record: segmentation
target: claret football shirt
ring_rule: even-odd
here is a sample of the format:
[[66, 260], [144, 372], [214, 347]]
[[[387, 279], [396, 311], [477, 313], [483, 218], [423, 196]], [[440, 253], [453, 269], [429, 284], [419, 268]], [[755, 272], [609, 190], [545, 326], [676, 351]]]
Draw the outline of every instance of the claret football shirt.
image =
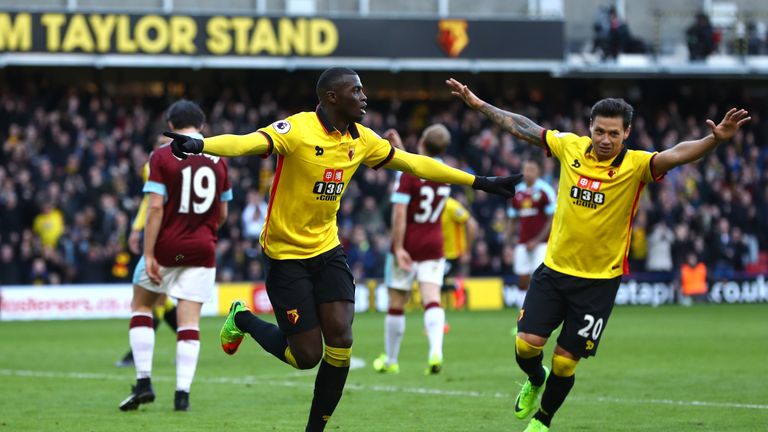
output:
[[144, 192], [156, 193], [165, 196], [163, 217], [155, 248], [155, 255], [159, 264], [168, 267], [192, 266], [197, 267], [215, 267], [215, 248], [219, 223], [221, 202], [232, 200], [232, 193], [226, 160], [217, 156], [203, 155], [190, 155], [186, 160], [180, 160], [173, 155], [169, 145], [163, 145], [151, 153], [149, 164], [149, 176], [144, 188]]

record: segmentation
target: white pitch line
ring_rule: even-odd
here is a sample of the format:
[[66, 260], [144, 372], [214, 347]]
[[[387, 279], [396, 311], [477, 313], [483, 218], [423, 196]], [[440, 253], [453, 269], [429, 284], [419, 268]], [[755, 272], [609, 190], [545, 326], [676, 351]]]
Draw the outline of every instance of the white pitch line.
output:
[[[488, 392], [457, 390], [444, 390], [432, 388], [404, 387], [377, 385], [363, 385], [348, 383], [346, 389], [387, 393], [403, 393], [457, 397], [512, 399], [512, 394], [501, 392]], [[719, 402], [673, 400], [663, 399], [631, 399], [615, 398], [598, 396], [594, 399], [587, 399], [582, 397], [570, 398], [569, 401], [594, 403], [594, 401], [607, 403], [669, 405], [695, 407], [734, 408], [756, 410], [768, 410], [768, 405]], [[10, 376], [40, 378], [111, 380], [124, 381], [131, 378], [124, 375], [72, 372], [38, 371], [28, 370], [0, 369], [0, 376]], [[314, 383], [293, 381], [269, 379], [257, 376], [248, 375], [238, 377], [196, 378], [195, 382], [211, 384], [261, 384], [285, 387], [298, 387], [313, 388]], [[175, 382], [175, 377], [165, 376], [153, 376], [152, 380], [164, 382]], [[304, 372], [293, 376], [298, 377], [307, 376]]]

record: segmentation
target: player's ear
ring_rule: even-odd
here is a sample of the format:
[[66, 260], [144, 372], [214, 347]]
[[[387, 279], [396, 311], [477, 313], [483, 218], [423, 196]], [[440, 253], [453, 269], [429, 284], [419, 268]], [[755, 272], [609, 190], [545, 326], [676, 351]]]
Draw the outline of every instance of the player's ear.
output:
[[625, 129], [624, 134], [624, 140], [628, 139], [629, 136], [631, 131], [631, 126], [629, 126]]
[[337, 96], [335, 91], [330, 90], [325, 92], [325, 97], [328, 102], [333, 103], [335, 104], [337, 101]]
[[168, 121], [167, 123], [168, 127], [171, 131], [175, 130], [175, 127], [173, 125], [171, 121]]

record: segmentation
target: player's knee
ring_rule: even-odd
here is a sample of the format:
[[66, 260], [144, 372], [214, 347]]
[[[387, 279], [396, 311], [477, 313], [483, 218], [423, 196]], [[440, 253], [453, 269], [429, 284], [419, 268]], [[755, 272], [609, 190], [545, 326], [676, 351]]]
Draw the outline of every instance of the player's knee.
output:
[[322, 358], [322, 350], [314, 347], [291, 347], [290, 352], [292, 355], [295, 362], [295, 367], [302, 370], [315, 368]]
[[543, 345], [539, 346], [530, 343], [518, 335], [515, 340], [516, 353], [518, 357], [525, 359], [535, 357], [541, 354], [543, 349]]
[[574, 375], [578, 360], [573, 359], [563, 356], [559, 354], [554, 354], [552, 361], [552, 373], [557, 376], [562, 377], [569, 377]]
[[333, 366], [341, 368], [344, 367], [349, 367], [351, 362], [351, 347], [343, 348], [325, 345], [325, 354], [324, 358], [327, 363]]

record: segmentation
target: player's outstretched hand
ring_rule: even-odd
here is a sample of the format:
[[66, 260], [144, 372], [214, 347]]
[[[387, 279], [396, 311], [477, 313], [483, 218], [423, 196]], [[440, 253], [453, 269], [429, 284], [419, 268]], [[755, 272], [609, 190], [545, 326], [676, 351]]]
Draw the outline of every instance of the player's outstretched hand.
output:
[[508, 198], [514, 197], [515, 191], [515, 186], [522, 180], [523, 176], [522, 174], [514, 174], [506, 177], [494, 177], [476, 176], [472, 186], [475, 189], [481, 190]]
[[202, 152], [203, 148], [203, 140], [195, 138], [189, 136], [168, 131], [166, 131], [162, 134], [172, 139], [171, 146], [172, 153], [179, 159], [186, 159], [188, 154], [198, 154]]
[[474, 109], [477, 109], [483, 106], [484, 101], [479, 98], [465, 85], [458, 81], [453, 78], [449, 78], [451, 79], [446, 80], [446, 84], [450, 87], [452, 95], [456, 96], [463, 100], [468, 106]]
[[731, 108], [726, 114], [719, 124], [716, 125], [713, 121], [708, 119], [706, 122], [718, 143], [721, 143], [731, 139], [742, 125], [746, 124], [751, 118], [746, 110], [742, 109], [738, 110], [735, 108]]

